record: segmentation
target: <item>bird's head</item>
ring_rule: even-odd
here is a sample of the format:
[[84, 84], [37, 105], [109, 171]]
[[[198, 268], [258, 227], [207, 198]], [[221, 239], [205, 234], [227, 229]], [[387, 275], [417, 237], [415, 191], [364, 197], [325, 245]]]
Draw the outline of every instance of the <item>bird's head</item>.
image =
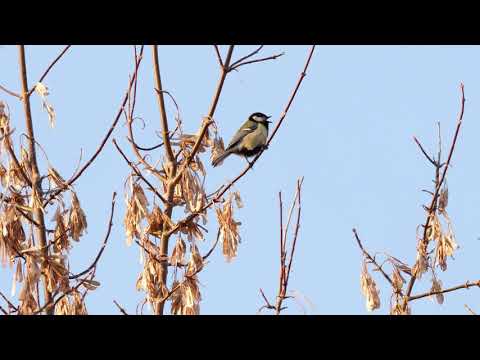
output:
[[267, 125], [272, 122], [268, 120], [271, 116], [268, 116], [260, 112], [256, 112], [252, 114], [251, 114], [249, 118], [249, 120], [259, 123], [263, 123], [263, 124]]

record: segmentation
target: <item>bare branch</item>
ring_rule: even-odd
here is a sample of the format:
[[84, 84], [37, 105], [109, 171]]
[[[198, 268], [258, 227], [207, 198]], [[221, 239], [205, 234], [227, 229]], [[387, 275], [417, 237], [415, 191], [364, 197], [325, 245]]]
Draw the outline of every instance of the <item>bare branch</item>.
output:
[[8, 89], [1, 85], [0, 86], [0, 90], [2, 90], [8, 94], [17, 98], [21, 100], [22, 99], [21, 95], [18, 94], [12, 91], [8, 90]]
[[301, 188], [303, 181], [303, 177], [297, 181], [297, 187], [296, 191], [298, 195], [294, 199], [293, 205], [297, 204], [297, 217], [295, 230], [292, 245], [290, 250], [288, 266], [286, 264], [286, 240], [287, 234], [285, 230], [283, 239], [281, 246], [282, 252], [280, 260], [281, 264], [280, 277], [280, 285], [279, 287], [275, 305], [274, 307], [276, 315], [280, 315], [281, 311], [285, 309], [282, 305], [284, 300], [289, 297], [286, 296], [288, 288], [288, 284], [295, 250], [300, 226], [301, 208]]
[[231, 60], [234, 48], [234, 45], [231, 45], [228, 50], [224, 64], [224, 65], [221, 70], [221, 75], [219, 80], [217, 86], [214, 97], [211, 104], [207, 117], [211, 119], [213, 119], [213, 115], [214, 115], [217, 104], [224, 85], [225, 79], [227, 75]]
[[222, 67], [223, 69], [224, 65], [219, 51], [218, 45], [214, 45], [214, 48], [216, 52], [217, 57], [220, 67]]
[[8, 313], [4, 308], [0, 306], [0, 310], [4, 315], [8, 315]]
[[468, 310], [471, 315], [478, 315], [466, 304], [464, 305], [467, 310]]
[[14, 309], [16, 311], [18, 311], [18, 308], [10, 302], [8, 298], [0, 291], [0, 295], [5, 301], [9, 306], [10, 307]]
[[165, 108], [163, 93], [162, 94], [163, 89], [161, 81], [159, 66], [158, 55], [158, 45], [152, 45], [152, 49], [154, 66], [154, 74], [155, 84], [157, 92], [157, 97], [159, 105], [161, 118], [161, 123], [163, 139], [163, 142], [165, 146], [168, 161], [175, 167], [174, 161], [174, 157], [169, 137], [168, 124]]
[[416, 143], [417, 144], [424, 155], [428, 160], [433, 165], [436, 167], [438, 166], [436, 162], [428, 155], [421, 144], [418, 139], [414, 136], [413, 138]]
[[464, 284], [445, 289], [438, 291], [432, 291], [416, 295], [411, 296], [407, 297], [409, 302], [415, 300], [434, 295], [446, 293], [462, 289], [467, 289], [471, 287], [480, 287], [480, 280], [472, 282], [468, 281]]
[[265, 45], [262, 45], [260, 46], [252, 52], [245, 56], [239, 59], [231, 64], [230, 68], [235, 66], [245, 60], [257, 54], [264, 46]]
[[[43, 81], [49, 72], [52, 68], [60, 59], [68, 50], [71, 46], [72, 45], [67, 45], [62, 51], [54, 60], [48, 67], [45, 71], [40, 78], [37, 83]], [[28, 91], [27, 97], [28, 96], [29, 98], [34, 91], [35, 89], [35, 86]]]
[[362, 244], [356, 229], [354, 227], [352, 230], [359, 247], [364, 255], [371, 263], [375, 265], [375, 266], [390, 284], [393, 288], [394, 287], [393, 282], [390, 277], [382, 268], [376, 261], [364, 248]]
[[271, 55], [273, 56], [270, 56], [258, 59], [248, 61], [240, 63], [238, 65], [230, 67], [229, 71], [237, 70], [240, 67], [245, 65], [254, 63], [263, 62], [270, 60], [274, 60], [284, 55], [285, 54], [283, 51], [282, 53]]
[[119, 305], [114, 299], [113, 302], [118, 308], [123, 315], [129, 315], [124, 309], [124, 308]]
[[117, 143], [115, 139], [111, 140], [115, 146], [117, 150], [122, 156], [127, 163], [132, 169], [138, 177], [144, 181], [149, 187], [151, 191], [152, 191], [160, 198], [162, 202], [167, 203], [167, 201], [156, 189], [141, 173], [137, 168], [126, 156]]

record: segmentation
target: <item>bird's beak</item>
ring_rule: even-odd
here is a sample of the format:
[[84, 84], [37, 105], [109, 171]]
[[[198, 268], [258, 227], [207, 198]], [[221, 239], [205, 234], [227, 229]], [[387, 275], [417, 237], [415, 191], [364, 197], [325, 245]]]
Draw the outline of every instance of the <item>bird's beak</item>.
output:
[[[267, 120], [267, 124], [268, 123], [272, 123], [272, 121], [269, 121]], [[268, 119], [272, 117], [273, 116], [267, 116], [267, 118]]]

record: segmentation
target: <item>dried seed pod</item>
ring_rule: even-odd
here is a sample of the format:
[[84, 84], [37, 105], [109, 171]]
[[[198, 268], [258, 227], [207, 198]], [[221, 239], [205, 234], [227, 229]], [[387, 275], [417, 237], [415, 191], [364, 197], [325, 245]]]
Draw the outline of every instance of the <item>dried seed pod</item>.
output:
[[362, 292], [366, 299], [366, 307], [368, 311], [372, 311], [379, 308], [380, 306], [379, 291], [377, 290], [375, 282], [368, 272], [367, 266], [364, 261], [363, 268], [361, 274], [361, 288]]
[[72, 190], [72, 201], [69, 216], [69, 221], [70, 235], [74, 241], [79, 241], [80, 238], [87, 229], [87, 222], [85, 214], [75, 193]]

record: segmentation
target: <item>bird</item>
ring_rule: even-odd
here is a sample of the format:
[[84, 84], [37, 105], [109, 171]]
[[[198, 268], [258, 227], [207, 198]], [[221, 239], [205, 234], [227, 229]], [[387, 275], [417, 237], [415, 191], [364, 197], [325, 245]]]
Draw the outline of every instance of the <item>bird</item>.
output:
[[260, 112], [255, 112], [246, 120], [235, 134], [223, 153], [215, 157], [212, 161], [212, 165], [215, 167], [221, 164], [229, 155], [234, 154], [244, 156], [248, 163], [251, 164], [248, 158], [257, 154], [266, 148], [266, 144], [268, 135], [269, 124], [272, 122], [268, 120], [271, 116], [268, 116]]

